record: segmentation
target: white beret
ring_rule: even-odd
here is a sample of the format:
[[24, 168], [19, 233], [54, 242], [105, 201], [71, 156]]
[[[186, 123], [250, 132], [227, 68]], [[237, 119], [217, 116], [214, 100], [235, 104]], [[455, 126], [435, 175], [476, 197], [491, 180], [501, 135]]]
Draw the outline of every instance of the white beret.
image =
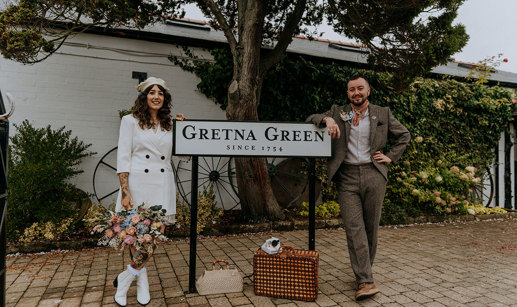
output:
[[153, 85], [159, 85], [164, 88], [167, 92], [171, 92], [170, 91], [167, 87], [164, 80], [159, 78], [153, 77], [149, 77], [144, 81], [139, 84], [136, 88], [138, 91], [143, 92], [149, 87]]

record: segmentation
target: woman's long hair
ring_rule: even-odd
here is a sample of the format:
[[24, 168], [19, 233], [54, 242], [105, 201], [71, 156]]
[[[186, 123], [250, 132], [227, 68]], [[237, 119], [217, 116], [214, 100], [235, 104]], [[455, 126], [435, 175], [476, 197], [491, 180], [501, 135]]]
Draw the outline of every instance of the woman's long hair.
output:
[[[150, 91], [155, 85], [151, 85], [144, 91], [138, 96], [132, 109], [133, 116], [139, 120], [139, 125], [141, 129], [149, 129], [153, 128], [153, 124], [151, 121], [151, 116], [148, 110], [149, 108], [147, 102], [147, 96]], [[172, 99], [170, 93], [161, 86], [157, 85], [164, 94], [164, 102], [162, 107], [158, 111], [157, 116], [159, 120], [161, 129], [168, 131], [172, 130], [172, 124], [170, 115], [172, 106]]]

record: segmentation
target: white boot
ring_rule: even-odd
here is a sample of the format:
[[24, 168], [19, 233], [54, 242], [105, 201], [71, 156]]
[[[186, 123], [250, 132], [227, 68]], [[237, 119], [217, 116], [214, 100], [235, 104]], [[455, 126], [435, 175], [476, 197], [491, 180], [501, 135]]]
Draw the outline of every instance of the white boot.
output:
[[147, 305], [150, 301], [151, 300], [150, 296], [148, 279], [147, 275], [147, 271], [145, 267], [144, 267], [139, 270], [140, 271], [137, 277], [137, 301], [142, 305]]
[[136, 278], [135, 271], [136, 271], [138, 275], [138, 271], [134, 269], [129, 265], [127, 265], [127, 269], [118, 275], [114, 281], [113, 284], [117, 289], [116, 293], [114, 297], [115, 302], [120, 306], [126, 306], [127, 302], [127, 293], [134, 279]]

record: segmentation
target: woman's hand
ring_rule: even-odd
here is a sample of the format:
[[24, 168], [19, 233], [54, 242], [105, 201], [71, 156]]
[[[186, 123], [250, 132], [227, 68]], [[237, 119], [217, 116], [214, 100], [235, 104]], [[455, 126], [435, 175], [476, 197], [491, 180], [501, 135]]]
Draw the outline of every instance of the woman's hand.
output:
[[177, 113], [176, 116], [176, 120], [182, 121], [186, 119], [186, 118], [183, 114], [179, 113]]
[[130, 194], [128, 190], [127, 193], [122, 192], [121, 204], [125, 210], [129, 210], [133, 208], [132, 199]]

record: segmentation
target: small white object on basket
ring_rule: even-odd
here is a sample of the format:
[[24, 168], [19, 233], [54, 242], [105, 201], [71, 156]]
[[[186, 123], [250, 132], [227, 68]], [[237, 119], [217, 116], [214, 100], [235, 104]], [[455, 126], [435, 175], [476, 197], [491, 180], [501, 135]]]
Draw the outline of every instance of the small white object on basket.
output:
[[279, 239], [275, 237], [271, 237], [270, 239], [266, 240], [266, 241], [261, 247], [262, 250], [269, 254], [274, 254], [281, 253], [281, 246], [280, 241]]
[[[242, 292], [243, 288], [243, 279], [241, 273], [236, 269], [230, 269], [228, 261], [224, 260], [215, 260], [212, 265], [212, 270], [205, 270], [203, 274], [198, 279], [196, 282], [196, 289], [200, 295], [206, 295], [237, 292]], [[216, 270], [215, 265], [220, 262], [225, 263], [226, 266]]]

